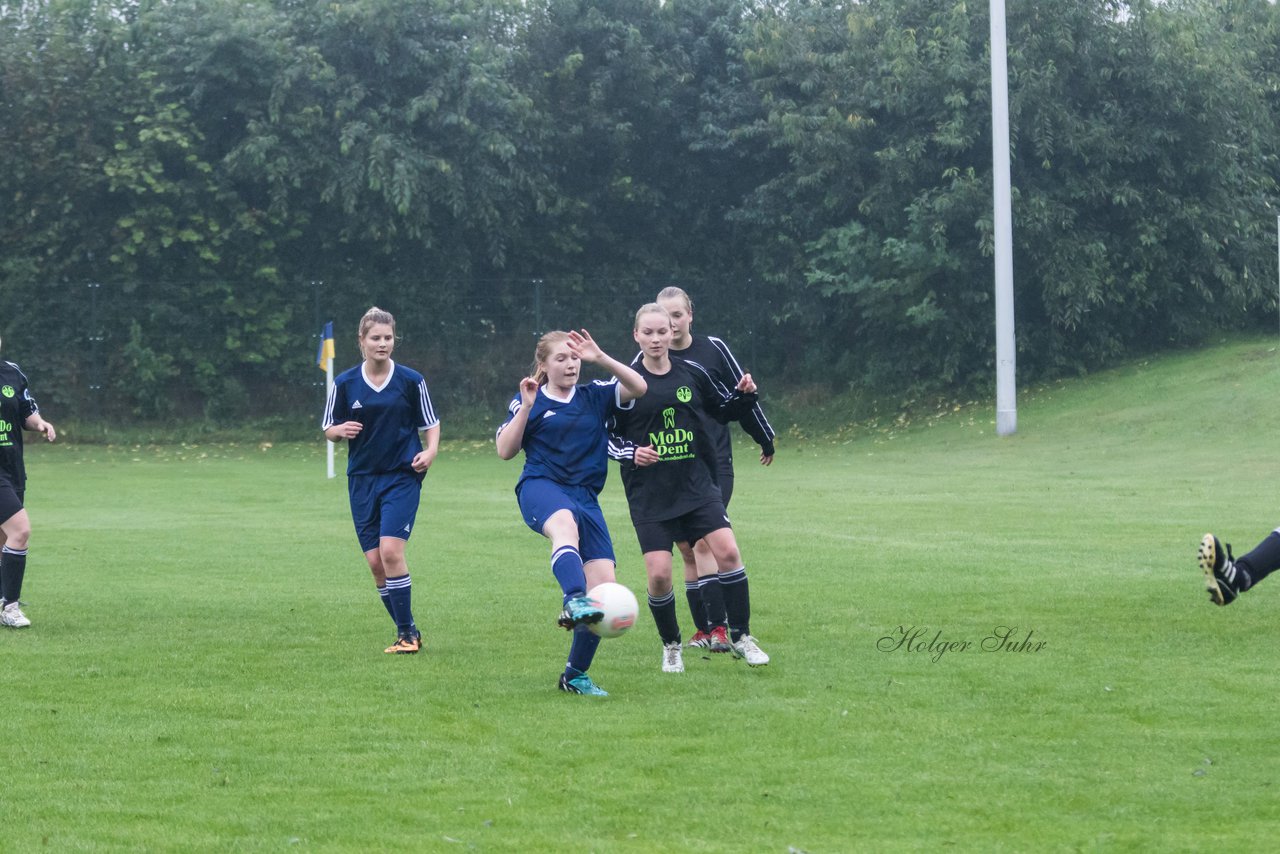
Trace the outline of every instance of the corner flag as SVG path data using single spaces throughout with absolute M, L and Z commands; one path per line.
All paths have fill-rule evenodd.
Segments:
M 335 349 L 333 337 L 333 324 L 331 321 L 324 324 L 321 335 L 321 339 L 317 355 L 317 366 L 326 373 L 326 400 L 331 392 L 334 384 L 333 365 L 335 354 Z M 335 477 L 334 458 L 334 445 L 333 441 L 326 441 L 326 461 L 327 477 L 331 479 Z
M 321 339 L 317 355 L 317 367 L 325 371 L 334 358 L 335 354 L 333 335 L 333 326 L 332 322 L 326 322 L 322 330 Z

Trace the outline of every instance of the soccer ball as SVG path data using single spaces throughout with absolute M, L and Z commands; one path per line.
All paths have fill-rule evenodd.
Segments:
M 599 604 L 604 612 L 603 618 L 597 623 L 587 626 L 591 631 L 602 638 L 615 638 L 626 632 L 636 621 L 639 607 L 636 597 L 626 586 L 615 582 L 604 582 L 588 591 L 587 597 Z

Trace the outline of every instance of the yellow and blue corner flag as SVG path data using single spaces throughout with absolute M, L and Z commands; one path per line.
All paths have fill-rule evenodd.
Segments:
M 327 362 L 333 360 L 335 354 L 333 334 L 333 322 L 326 322 L 322 331 L 320 344 L 317 355 L 317 362 L 319 369 L 326 370 Z

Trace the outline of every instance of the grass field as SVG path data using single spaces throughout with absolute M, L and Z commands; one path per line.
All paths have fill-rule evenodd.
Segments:
M 725 656 L 688 655 L 685 675 L 659 673 L 660 648 L 648 614 L 629 635 L 604 643 L 592 672 L 610 698 L 569 697 L 553 689 L 567 646 L 545 543 L 521 525 L 511 491 L 520 464 L 500 462 L 488 444 L 447 443 L 430 475 L 409 556 L 425 654 L 383 656 L 392 633 L 351 534 L 343 478 L 325 481 L 320 446 L 32 447 L 28 499 L 35 526 L 24 598 L 34 627 L 0 634 L 4 679 L 2 811 L 9 850 L 820 852 L 920 850 L 1273 850 L 1280 809 L 1275 706 L 1280 680 L 1273 656 L 1280 620 L 1280 581 L 1269 581 L 1225 610 L 1207 604 L 1193 559 L 1200 534 L 1213 529 L 1244 552 L 1280 522 L 1277 418 L 1280 414 L 1280 358 L 1274 341 L 1255 339 L 1030 391 L 1020 401 L 1018 435 L 996 439 L 989 406 L 963 409 L 901 429 L 848 429 L 836 440 L 782 434 L 773 468 L 739 463 L 734 519 L 751 578 L 754 630 L 774 663 L 754 670 Z M 604 500 L 620 553 L 619 579 L 641 592 L 642 572 L 615 473 Z

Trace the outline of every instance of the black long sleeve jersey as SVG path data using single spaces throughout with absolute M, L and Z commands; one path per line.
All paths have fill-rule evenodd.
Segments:
M 711 336 L 693 335 L 691 344 L 683 350 L 670 350 L 671 359 L 697 363 L 706 371 L 721 394 L 726 395 L 733 391 L 744 373 L 727 344 L 721 339 Z M 757 398 L 756 402 L 735 419 L 767 455 L 773 455 L 775 432 L 768 420 Z M 707 438 L 714 450 L 714 469 L 717 475 L 733 477 L 732 444 L 729 426 L 712 420 L 707 427 Z M 617 460 L 629 459 L 635 451 L 623 442 L 613 442 L 610 447 L 610 455 Z M 637 354 L 631 362 L 633 368 L 642 363 L 642 354 Z
M 39 410 L 29 390 L 27 378 L 14 362 L 0 361 L 0 478 L 6 479 L 14 489 L 20 491 L 25 488 L 26 477 L 23 453 L 23 426 L 27 418 Z
M 695 362 L 673 359 L 668 373 L 656 375 L 645 368 L 642 360 L 634 366 L 649 386 L 646 393 L 619 412 L 611 428 L 611 456 L 618 458 L 633 524 L 676 518 L 708 502 L 722 499 L 710 465 L 716 453 L 710 429 L 741 417 L 757 403 L 757 395 L 738 392 L 722 393 L 704 367 Z M 652 445 L 659 454 L 659 461 L 644 467 L 634 466 L 634 448 Z

